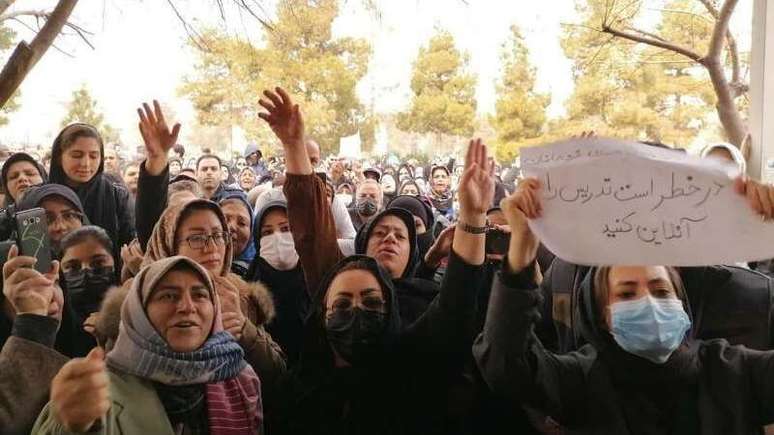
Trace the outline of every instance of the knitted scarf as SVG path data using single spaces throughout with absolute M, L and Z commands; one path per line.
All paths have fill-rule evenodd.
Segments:
M 256 433 L 262 421 L 262 406 L 260 396 L 260 382 L 253 370 L 243 359 L 243 351 L 230 334 L 223 330 L 220 312 L 220 302 L 208 273 L 199 265 L 186 257 L 176 256 L 157 261 L 142 269 L 134 280 L 132 286 L 122 306 L 119 334 L 114 347 L 106 357 L 109 368 L 169 386 L 187 386 L 205 383 L 205 394 L 208 412 L 209 433 L 213 435 L 245 433 Z M 164 275 L 179 263 L 183 263 L 199 274 L 210 292 L 214 307 L 214 319 L 211 335 L 200 348 L 192 352 L 174 352 L 152 325 L 144 307 L 153 290 Z

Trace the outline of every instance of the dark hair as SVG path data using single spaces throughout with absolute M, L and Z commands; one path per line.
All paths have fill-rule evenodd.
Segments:
M 76 123 L 77 124 L 72 124 L 63 129 L 60 135 L 61 150 L 65 151 L 78 139 L 83 137 L 96 139 L 100 145 L 101 150 L 104 150 L 104 145 L 102 137 L 95 128 L 88 124 Z
M 185 147 L 181 144 L 175 144 L 173 147 L 173 151 L 180 156 L 181 160 L 184 157 L 185 153 Z
M 89 240 L 93 240 L 97 242 L 107 251 L 112 255 L 113 253 L 113 243 L 105 230 L 99 226 L 91 225 L 87 225 L 74 230 L 64 237 L 61 242 L 61 251 L 63 255 L 69 248 Z
M 133 167 L 137 167 L 139 171 L 142 161 L 130 161 L 123 166 L 121 173 L 124 174 L 128 168 Z
M 214 159 L 218 161 L 218 164 L 219 168 L 223 166 L 223 163 L 220 158 L 216 155 L 207 153 L 208 154 L 204 154 L 197 159 L 196 164 L 196 171 L 198 171 L 201 160 L 202 161 L 206 159 Z

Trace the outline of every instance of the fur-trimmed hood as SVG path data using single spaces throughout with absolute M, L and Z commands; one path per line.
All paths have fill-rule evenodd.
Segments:
M 274 302 L 268 289 L 265 285 L 259 282 L 250 283 L 246 282 L 236 274 L 230 273 L 229 275 L 220 279 L 225 279 L 239 290 L 244 314 L 257 326 L 270 323 L 276 315 Z M 95 332 L 98 341 L 107 351 L 111 348 L 118 335 L 121 316 L 121 308 L 134 279 L 130 279 L 120 287 L 113 287 L 106 292 L 95 323 Z M 215 284 L 217 289 L 219 278 L 215 278 Z

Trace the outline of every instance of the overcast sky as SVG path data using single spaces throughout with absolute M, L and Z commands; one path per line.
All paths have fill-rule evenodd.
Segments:
M 72 91 L 85 83 L 97 100 L 108 122 L 120 129 L 125 143 L 139 143 L 134 109 L 143 101 L 157 98 L 173 106 L 181 123 L 190 123 L 195 114 L 189 102 L 176 94 L 182 78 L 193 71 L 196 55 L 186 44 L 186 34 L 166 0 L 81 0 L 71 20 L 95 33 L 90 39 L 96 49 L 91 49 L 74 37 L 57 40 L 57 45 L 74 57 L 50 49 L 22 85 L 21 109 L 11 115 L 9 125 L 0 129 L 0 143 L 49 143 L 56 134 Z M 552 94 L 551 116 L 561 116 L 564 101 L 572 90 L 570 63 L 563 55 L 559 42 L 561 23 L 574 22 L 574 0 L 515 1 L 511 0 L 383 0 L 376 2 L 382 14 L 379 20 L 362 7 L 362 0 L 345 0 L 334 28 L 335 35 L 364 37 L 372 42 L 374 50 L 369 73 L 357 89 L 364 104 L 373 103 L 378 113 L 402 110 L 410 101 L 409 83 L 412 63 L 420 46 L 440 27 L 451 31 L 460 47 L 470 53 L 470 68 L 478 77 L 477 94 L 479 113 L 492 112 L 495 99 L 494 81 L 498 77 L 500 48 L 508 35 L 510 24 L 517 24 L 521 27 L 539 74 L 538 88 Z M 211 0 L 176 0 L 184 14 L 197 24 L 221 22 Z M 255 39 L 260 29 L 251 18 L 231 15 L 228 20 L 228 31 Z M 749 35 L 752 0 L 741 0 L 733 25 L 739 31 Z M 17 9 L 49 9 L 54 0 L 17 0 Z M 269 13 L 273 15 L 273 0 L 265 1 Z M 30 33 L 17 26 L 21 36 L 29 38 Z M 749 47 L 749 41 L 740 41 L 740 46 Z

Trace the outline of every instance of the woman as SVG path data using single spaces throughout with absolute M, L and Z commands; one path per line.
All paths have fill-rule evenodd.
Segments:
M 414 178 L 414 172 L 410 164 L 406 163 L 401 164 L 398 170 L 398 180 L 403 183 Z
M 148 243 L 143 266 L 170 256 L 183 255 L 203 266 L 212 276 L 224 307 L 224 328 L 235 336 L 246 353 L 246 359 L 255 369 L 265 384 L 269 384 L 286 370 L 283 352 L 262 327 L 274 317 L 274 305 L 266 288 L 260 283 L 247 283 L 231 271 L 233 246 L 225 216 L 218 205 L 208 200 L 197 199 L 170 206 L 162 215 Z
M 256 250 L 252 235 L 253 227 L 253 210 L 248 202 L 246 194 L 241 190 L 229 188 L 224 188 L 215 200 L 219 204 L 224 215 L 231 235 L 231 240 L 233 247 L 234 258 L 232 262 L 231 271 L 243 279 L 248 279 L 248 270 L 256 254 Z
M 380 182 L 384 196 L 384 203 L 386 204 L 390 202 L 396 195 L 397 189 L 397 185 L 394 174 L 389 173 L 385 173 L 381 178 Z
M 254 230 L 254 243 L 259 249 L 259 255 L 255 257 L 250 271 L 251 280 L 263 282 L 271 291 L 276 307 L 276 316 L 266 329 L 279 344 L 287 355 L 289 366 L 293 366 L 298 360 L 302 346 L 303 326 L 309 306 L 309 298 L 302 268 L 295 247 L 287 215 L 287 201 L 281 196 L 277 196 L 262 203 L 261 208 L 257 211 Z
M 112 254 L 113 249 L 111 241 L 104 230 L 95 226 L 84 226 L 69 233 L 62 241 L 61 280 L 66 298 L 65 303 L 66 310 L 62 328 L 70 328 L 69 348 L 73 350 L 72 354 L 83 357 L 97 344 L 85 323 L 89 317 L 97 313 L 101 302 L 109 288 L 117 284 L 117 278 L 115 264 Z
M 131 242 L 135 235 L 133 212 L 130 207 L 130 194 L 126 189 L 110 182 L 104 176 L 104 147 L 102 138 L 95 128 L 87 124 L 75 123 L 64 128 L 53 142 L 50 178 L 50 182 L 67 186 L 74 190 L 80 199 L 90 222 L 104 229 L 110 237 L 114 247 L 120 247 Z M 119 253 L 114 250 L 113 256 L 118 264 L 120 261 Z
M 0 189 L 5 195 L 5 201 L 3 208 L 7 208 L 17 202 L 21 196 L 29 187 L 47 182 L 48 178 L 44 167 L 28 154 L 24 153 L 15 153 L 6 161 L 2 168 L 0 182 Z
M 240 170 L 239 175 L 238 181 L 240 186 L 244 192 L 250 192 L 253 188 L 257 186 L 257 179 L 255 173 L 251 167 L 245 167 Z
M 175 177 L 182 171 L 183 167 L 183 163 L 181 159 L 176 157 L 174 157 L 169 159 L 169 173 L 170 179 Z
M 399 195 L 403 195 L 420 196 L 422 191 L 417 183 L 414 179 L 403 181 L 398 190 Z
M 120 333 L 114 347 L 102 362 L 103 351 L 97 348 L 84 359 L 76 359 L 65 365 L 52 382 L 51 400 L 39 417 L 32 434 L 74 433 L 129 434 L 147 433 L 152 434 L 207 433 L 212 435 L 228 433 L 255 434 L 261 429 L 262 411 L 259 380 L 254 371 L 243 359 L 243 352 L 232 336 L 223 330 L 219 297 L 207 271 L 189 258 L 174 256 L 145 267 L 134 281 L 122 308 Z
M 451 179 L 449 171 L 445 166 L 436 166 L 431 169 L 430 176 L 430 185 L 429 196 L 434 208 L 438 211 L 440 215 L 450 220 L 453 220 L 454 212 L 454 195 L 451 186 Z
M 577 351 L 559 356 L 546 350 L 532 331 L 540 316 L 542 296 L 538 286 L 540 271 L 535 265 L 539 242 L 526 222 L 541 217 L 540 182 L 528 178 L 517 191 L 502 203 L 511 231 L 511 241 L 507 260 L 493 287 L 484 331 L 474 346 L 474 353 L 483 376 L 494 392 L 537 408 L 574 433 L 614 434 L 655 433 L 747 434 L 760 433 L 761 427 L 774 421 L 772 373 L 774 352 L 753 351 L 741 346 L 730 346 L 726 340 L 694 340 L 689 305 L 679 274 L 669 266 L 606 266 L 593 269 L 584 282 L 578 297 L 576 314 L 579 320 L 579 331 L 588 344 Z

